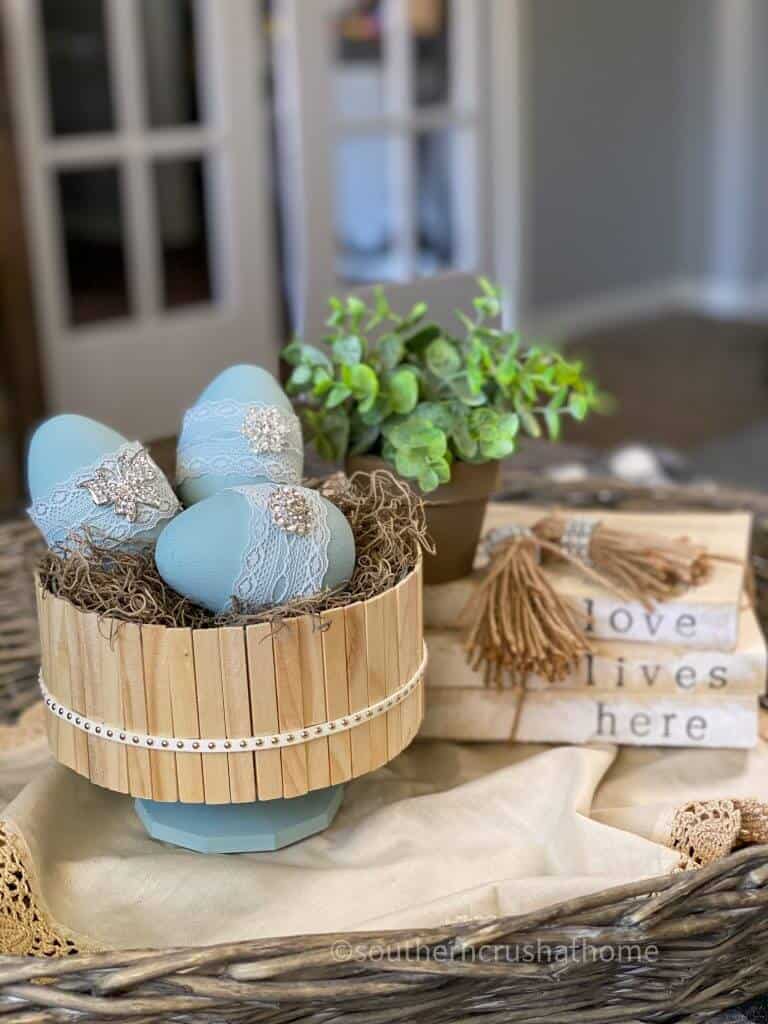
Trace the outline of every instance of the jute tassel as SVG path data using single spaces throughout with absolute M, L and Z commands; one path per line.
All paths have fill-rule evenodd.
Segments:
M 484 540 L 490 561 L 485 577 L 462 613 L 462 622 L 467 628 L 465 647 L 469 661 L 476 670 L 484 663 L 486 685 L 501 686 L 507 674 L 517 686 L 530 673 L 555 681 L 565 677 L 581 656 L 589 652 L 589 647 L 574 614 L 565 602 L 553 589 L 541 567 L 541 551 L 555 547 L 524 528 L 508 527 L 493 531 Z
M 477 670 L 484 663 L 486 685 L 501 686 L 507 673 L 517 685 L 531 673 L 551 681 L 564 678 L 590 649 L 572 609 L 553 589 L 541 567 L 542 556 L 566 560 L 593 581 L 615 592 L 623 600 L 638 601 L 650 609 L 655 601 L 663 601 L 706 580 L 712 565 L 705 548 L 684 538 L 669 540 L 655 535 L 625 532 L 605 526 L 597 519 L 583 517 L 568 519 L 553 514 L 538 521 L 530 529 L 512 526 L 490 531 L 484 542 L 490 561 L 485 577 L 462 612 L 461 623 L 466 630 L 465 646 L 470 664 Z
M 593 570 L 599 580 L 625 600 L 635 600 L 650 608 L 656 600 L 662 602 L 704 581 L 711 571 L 711 561 L 705 548 L 683 537 L 671 540 L 656 535 L 628 532 L 606 526 L 597 519 L 587 518 L 566 519 L 554 514 L 541 520 L 532 527 L 536 536 L 561 550 L 562 556 L 579 564 L 582 571 Z

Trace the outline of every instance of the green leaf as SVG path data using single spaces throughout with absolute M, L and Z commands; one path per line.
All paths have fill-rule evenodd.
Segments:
M 418 416 L 434 425 L 447 434 L 451 433 L 457 420 L 457 415 L 453 403 L 441 402 L 420 402 L 415 411 Z
M 371 450 L 378 440 L 381 434 L 379 426 L 361 424 L 352 431 L 350 441 L 349 453 L 353 455 L 363 454 Z
M 572 394 L 569 401 L 569 409 L 573 417 L 578 421 L 583 421 L 586 417 L 588 410 L 588 401 L 584 395 L 578 394 Z
M 445 459 L 441 459 L 435 461 L 431 464 L 440 484 L 444 484 L 449 482 L 451 477 L 451 470 L 449 462 Z
M 490 461 L 503 459 L 514 452 L 515 448 L 515 442 L 506 438 L 499 437 L 485 441 L 480 443 L 480 450 L 484 460 Z
M 465 373 L 450 382 L 451 390 L 455 396 L 462 404 L 472 407 L 485 405 L 488 400 L 484 391 L 477 392 L 473 390 L 468 381 Z
M 364 409 L 358 406 L 358 415 L 362 423 L 368 426 L 380 426 L 393 412 L 388 395 L 383 395 L 379 394 L 374 402 L 371 406 Z
M 428 369 L 439 379 L 446 379 L 454 375 L 460 370 L 462 363 L 461 357 L 455 346 L 444 338 L 440 336 L 430 343 L 426 350 L 425 357 Z
M 390 315 L 391 309 L 384 290 L 381 286 L 377 286 L 374 291 L 375 299 L 375 315 L 383 320 Z
M 299 365 L 302 361 L 302 356 L 303 346 L 300 341 L 295 339 L 283 348 L 281 353 L 282 359 L 290 365 L 295 366 Z
M 344 306 L 340 299 L 332 296 L 328 301 L 328 305 L 331 311 L 325 322 L 328 327 L 335 327 L 342 323 L 344 318 Z
M 535 402 L 537 398 L 537 388 L 531 374 L 527 374 L 522 376 L 520 381 L 524 395 L 531 401 Z
M 296 366 L 303 363 L 313 367 L 321 366 L 330 371 L 332 367 L 331 361 L 326 353 L 317 347 L 297 341 L 293 341 L 282 350 L 282 358 L 291 365 Z
M 541 436 L 541 429 L 539 424 L 532 412 L 525 404 L 520 396 L 515 396 L 515 406 L 521 423 L 523 427 L 530 436 L 537 438 Z
M 407 368 L 402 368 L 391 375 L 388 384 L 388 391 L 393 411 L 399 414 L 407 414 L 413 411 L 418 401 L 418 381 L 413 371 Z
M 485 381 L 485 376 L 483 370 L 476 366 L 469 366 L 466 372 L 467 383 L 472 394 L 478 395 L 482 392 Z
M 415 326 L 421 321 L 428 311 L 427 303 L 420 302 L 415 304 L 407 315 L 400 319 L 395 329 L 398 333 L 403 333 Z
M 352 393 L 348 387 L 341 383 L 336 383 L 327 394 L 325 401 L 325 407 L 328 409 L 336 408 L 349 398 Z
M 447 439 L 444 433 L 438 430 L 427 444 L 426 447 L 427 454 L 430 460 L 440 459 L 446 454 L 447 448 Z
M 318 453 L 321 457 L 330 461 L 337 461 L 342 459 L 348 448 L 350 425 L 346 413 L 340 409 L 327 410 L 323 409 L 304 411 L 304 421 L 308 429 L 309 439 L 314 445 Z
M 550 440 L 555 441 L 560 437 L 561 424 L 560 417 L 557 412 L 549 408 L 544 411 L 544 416 Z
M 318 454 L 321 458 L 327 461 L 332 462 L 338 461 L 342 456 L 337 455 L 334 445 L 330 438 L 323 434 L 318 434 L 314 439 L 313 443 Z
M 454 314 L 463 326 L 468 335 L 471 335 L 477 329 L 477 325 L 461 310 L 454 310 Z
M 375 371 L 366 364 L 361 363 L 351 366 L 344 366 L 341 371 L 344 382 L 350 389 L 355 400 L 359 403 L 361 408 L 371 408 L 379 392 L 379 383 Z
M 405 352 L 405 341 L 395 334 L 389 334 L 381 338 L 378 342 L 376 348 L 376 354 L 378 355 L 382 369 L 387 370 L 394 369 L 403 359 Z
M 482 315 L 487 316 L 493 319 L 499 316 L 501 309 L 501 305 L 498 298 L 484 296 L 473 299 L 473 304 L 477 312 Z
M 498 298 L 500 295 L 500 289 L 494 285 L 484 276 L 480 275 L 477 279 L 477 283 L 486 297 L 493 298 Z
M 403 339 L 403 342 L 408 352 L 419 355 L 423 353 L 432 341 L 441 336 L 441 329 L 436 325 L 432 324 L 424 327 L 412 335 Z
M 419 486 L 423 492 L 428 493 L 436 489 L 440 483 L 440 479 L 436 470 L 430 466 L 426 466 L 418 475 L 418 480 Z
M 359 296 L 347 296 L 346 309 L 348 315 L 354 318 L 359 318 L 365 315 L 367 308 L 363 300 Z
M 350 424 L 349 418 L 343 410 L 339 409 L 327 415 L 326 424 L 326 433 L 331 439 L 334 448 L 336 461 L 341 460 L 347 452 L 349 446 Z
M 318 397 L 323 397 L 332 388 L 334 381 L 331 375 L 323 367 L 319 367 L 314 370 L 313 379 L 313 383 L 312 394 Z
M 407 478 L 417 478 L 428 466 L 424 456 L 407 450 L 398 450 L 395 455 L 394 463 L 398 473 Z
M 499 423 L 499 428 L 503 435 L 511 439 L 515 438 L 519 432 L 520 420 L 517 414 L 509 412 L 500 414 Z
M 568 388 L 564 386 L 558 389 L 553 396 L 548 404 L 548 409 L 551 411 L 555 411 L 562 408 L 568 396 Z
M 391 312 L 390 307 L 383 289 L 381 286 L 377 286 L 374 290 L 375 303 L 374 310 L 367 322 L 365 326 L 366 333 L 377 327 L 389 317 Z
M 334 362 L 343 365 L 354 365 L 360 363 L 363 353 L 363 345 L 360 337 L 354 335 L 335 339 L 332 343 L 332 350 Z
M 468 422 L 464 419 L 457 419 L 453 430 L 450 436 L 459 457 L 466 461 L 470 461 L 476 457 L 479 449 L 477 440 L 471 433 Z
M 382 429 L 383 434 L 395 448 L 413 448 L 426 446 L 434 436 L 437 429 L 427 421 L 417 416 L 412 416 L 405 418 L 398 418 L 383 424 Z
M 313 372 L 311 366 L 304 364 L 300 364 L 293 369 L 288 381 L 287 386 L 291 393 L 297 393 L 303 391 L 312 383 L 313 377 Z

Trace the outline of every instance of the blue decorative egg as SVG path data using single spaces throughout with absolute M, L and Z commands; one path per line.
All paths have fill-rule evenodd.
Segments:
M 264 369 L 251 365 L 238 365 L 225 370 L 212 381 L 185 415 L 177 449 L 176 481 L 178 493 L 185 505 L 189 506 L 228 487 L 269 482 L 285 484 L 300 483 L 303 471 L 303 442 L 300 423 L 292 410 L 290 401 L 274 377 Z
M 338 508 L 314 490 L 292 485 L 260 484 L 223 490 L 185 510 L 166 528 L 157 545 L 154 556 L 160 574 L 170 587 L 194 602 L 218 614 L 236 605 L 248 611 L 281 604 L 294 598 L 310 596 L 340 585 L 351 578 L 355 563 L 355 543 L 349 523 Z
M 28 481 L 32 504 L 28 511 L 50 546 L 66 543 L 72 533 L 88 527 L 105 547 L 133 547 L 152 544 L 170 519 L 180 511 L 180 505 L 166 477 L 139 442 L 131 442 L 111 428 L 83 416 L 66 414 L 53 417 L 42 424 L 32 437 L 27 458 Z

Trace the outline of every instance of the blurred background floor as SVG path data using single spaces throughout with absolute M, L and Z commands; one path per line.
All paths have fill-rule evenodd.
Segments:
M 768 441 L 768 327 L 765 323 L 720 320 L 686 313 L 677 313 L 604 328 L 574 339 L 566 347 L 584 358 L 603 388 L 614 396 L 618 404 L 613 416 L 594 417 L 587 423 L 575 426 L 566 433 L 566 439 L 603 450 L 630 442 L 649 443 L 682 452 L 693 474 L 761 490 L 768 490 L 768 462 L 763 455 Z

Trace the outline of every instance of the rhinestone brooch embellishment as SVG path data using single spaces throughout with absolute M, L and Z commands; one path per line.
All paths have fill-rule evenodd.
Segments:
M 275 525 L 286 532 L 305 536 L 311 532 L 315 524 L 315 517 L 314 510 L 305 496 L 299 489 L 288 486 L 280 486 L 273 491 L 268 500 L 268 507 Z
M 283 452 L 290 446 L 290 422 L 288 417 L 279 409 L 275 407 L 262 407 L 254 406 L 249 409 L 244 418 L 241 431 L 248 441 L 251 451 L 258 455 Z
M 133 523 L 137 520 L 140 505 L 161 509 L 167 504 L 167 488 L 159 470 L 143 446 L 135 449 L 120 452 L 115 459 L 105 459 L 95 471 L 93 476 L 80 482 L 78 486 L 87 490 L 94 503 L 99 506 L 113 505 L 115 514 Z

